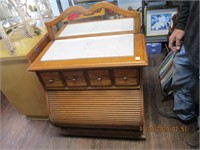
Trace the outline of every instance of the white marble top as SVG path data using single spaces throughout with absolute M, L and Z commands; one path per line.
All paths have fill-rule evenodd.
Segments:
M 115 57 L 130 56 L 134 56 L 134 34 L 120 34 L 122 35 L 101 36 L 92 37 L 78 38 L 71 39 L 57 40 L 53 43 L 45 54 L 42 58 L 41 61 L 63 60 L 75 59 L 92 58 Z
M 126 31 L 134 31 L 134 19 L 132 18 L 127 18 L 123 19 L 119 19 L 107 20 L 91 22 L 79 23 L 75 24 L 71 24 L 67 25 L 67 27 L 60 33 L 59 37 L 69 36 L 80 35 L 90 34 L 101 33 L 115 32 Z

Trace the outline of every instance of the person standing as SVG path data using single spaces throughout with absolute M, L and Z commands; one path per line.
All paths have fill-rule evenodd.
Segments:
M 194 120 L 198 117 L 198 126 L 187 140 L 186 143 L 192 146 L 199 146 L 199 133 L 200 119 L 198 114 L 196 114 L 195 109 L 194 95 L 195 87 L 199 80 L 199 1 L 183 1 L 180 3 L 179 12 L 177 18 L 176 26 L 169 38 L 169 48 L 176 53 L 173 62 L 173 68 L 174 66 L 172 82 L 174 99 L 174 108 L 167 107 L 163 107 L 158 111 L 162 116 L 170 118 L 177 119 L 184 123 L 189 123 Z

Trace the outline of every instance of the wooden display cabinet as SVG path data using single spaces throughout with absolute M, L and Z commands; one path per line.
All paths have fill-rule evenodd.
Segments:
M 140 13 L 136 11 L 129 11 L 121 9 L 112 4 L 104 2 L 101 2 L 94 5 L 88 10 L 77 6 L 73 6 L 64 11 L 61 15 L 51 22 L 45 23 L 51 40 L 41 53 L 30 66 L 29 71 L 35 71 L 46 93 L 47 101 L 47 106 L 49 113 L 49 118 L 52 124 L 62 129 L 62 133 L 69 135 L 109 137 L 134 138 L 145 139 L 143 128 L 145 123 L 144 112 L 143 95 L 142 68 L 148 65 L 145 43 L 145 39 L 144 35 L 140 33 Z M 83 15 L 92 15 L 98 10 L 103 8 L 111 10 L 116 13 L 125 17 L 111 20 L 100 20 L 87 22 L 75 23 L 67 22 L 56 35 L 53 26 L 62 21 L 71 13 L 77 12 Z

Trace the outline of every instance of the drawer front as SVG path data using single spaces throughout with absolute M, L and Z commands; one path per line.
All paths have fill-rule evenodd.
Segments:
M 114 71 L 115 85 L 118 86 L 134 85 L 138 85 L 139 83 L 139 70 L 138 68 L 135 68 L 131 69 L 115 69 Z
M 89 70 L 88 73 L 89 81 L 91 86 L 109 86 L 113 85 L 111 83 L 110 77 L 109 70 Z
M 67 72 L 63 72 L 64 79 L 67 85 L 67 86 L 71 87 L 70 86 L 72 87 L 81 86 L 87 86 L 86 79 L 85 81 L 84 73 L 81 71 L 71 71 Z
M 49 72 L 47 73 L 40 73 L 41 78 L 43 81 L 43 82 L 47 88 L 50 87 L 64 87 L 64 85 L 62 81 L 58 72 Z

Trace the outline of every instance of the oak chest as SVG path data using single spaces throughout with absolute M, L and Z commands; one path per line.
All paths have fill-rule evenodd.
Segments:
M 143 89 L 142 74 L 142 68 L 148 64 L 145 46 L 145 40 L 144 35 L 140 33 L 139 12 L 134 12 L 123 10 L 109 3 L 102 2 L 94 5 L 89 11 L 75 6 L 66 10 L 56 19 L 46 24 L 50 36 L 52 40 L 44 49 L 40 55 L 36 59 L 29 68 L 30 71 L 35 71 L 46 92 L 47 102 L 47 107 L 49 111 L 49 118 L 52 124 L 62 129 L 62 133 L 69 135 L 90 136 L 109 137 L 132 138 L 145 138 L 143 130 L 144 124 Z M 84 14 L 91 14 L 102 8 L 109 9 L 127 17 L 118 19 L 67 24 L 56 34 L 53 33 L 52 26 L 63 19 L 67 15 L 75 11 Z

